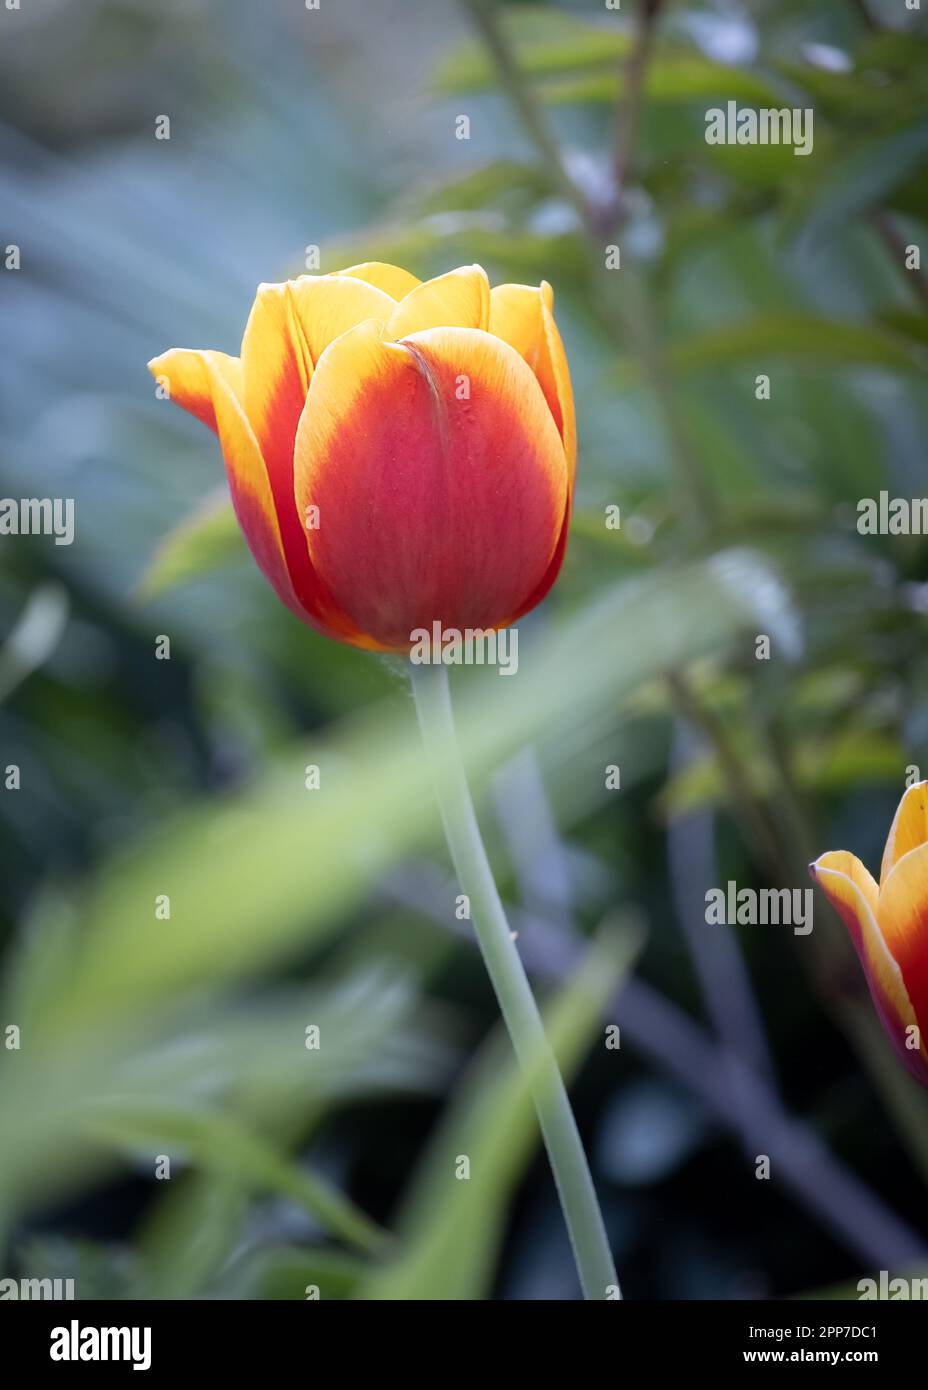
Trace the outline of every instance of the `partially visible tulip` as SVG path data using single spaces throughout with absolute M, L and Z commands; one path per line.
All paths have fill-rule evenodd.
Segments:
M 171 398 L 218 433 L 238 521 L 257 563 L 284 602 L 307 624 L 338 641 L 373 650 L 408 651 L 415 628 L 493 629 L 508 625 L 541 601 L 557 577 L 565 551 L 577 449 L 569 371 L 552 312 L 552 288 L 504 285 L 491 289 L 481 267 L 464 267 L 424 283 L 390 264 L 366 263 L 335 274 L 259 286 L 237 358 L 215 351 L 172 349 L 148 364 L 155 378 L 166 381 Z
M 923 781 L 907 790 L 898 807 L 884 850 L 879 886 L 859 859 L 845 851 L 827 853 L 810 866 L 810 871 L 846 924 L 862 964 L 881 1023 L 907 1068 L 924 1085 L 928 1086 L 928 859 L 928 782 Z

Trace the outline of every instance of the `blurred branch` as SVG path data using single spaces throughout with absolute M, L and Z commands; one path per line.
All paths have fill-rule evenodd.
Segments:
M 614 1002 L 615 1017 L 636 1046 L 685 1083 L 729 1126 L 745 1124 L 744 1137 L 755 1152 L 770 1155 L 771 1173 L 848 1249 L 856 1252 L 868 1267 L 901 1269 L 922 1263 L 928 1252 L 922 1239 L 839 1161 L 805 1123 L 784 1110 L 773 1091 L 737 1057 L 721 1046 L 713 1045 L 702 1031 L 667 999 L 640 980 L 631 980 Z M 731 1080 L 739 1078 L 738 1093 L 751 1099 L 747 1121 L 733 1110 Z
M 607 269 L 594 297 L 617 349 L 622 352 L 629 342 L 635 345 L 648 383 L 663 416 L 671 448 L 671 457 L 689 503 L 687 520 L 696 534 L 712 533 L 718 514 L 718 500 L 703 469 L 677 401 L 650 293 L 644 279 L 627 259 L 621 270 L 622 290 L 618 294 L 614 285 L 615 271 Z M 568 165 L 531 86 L 519 68 L 518 61 L 499 18 L 499 8 L 490 0 L 462 0 L 494 61 L 500 85 L 520 117 L 526 133 L 567 200 L 577 213 L 591 250 L 591 269 L 600 267 L 605 252 L 602 210 L 595 208 L 570 174 Z M 626 173 L 631 167 L 653 29 L 659 7 L 654 0 L 643 0 L 643 22 L 634 77 L 634 118 L 625 132 L 615 168 Z M 612 189 L 604 204 L 610 208 L 621 201 Z
M 879 27 L 865 0 L 852 0 L 853 5 L 864 24 L 867 29 L 874 31 Z
M 793 874 L 804 875 L 811 858 L 815 857 L 815 838 L 804 799 L 797 782 L 789 742 L 782 722 L 772 710 L 761 714 L 761 727 L 775 781 L 775 792 L 785 853 Z
M 785 884 L 790 879 L 790 865 L 776 829 L 769 819 L 763 801 L 755 793 L 739 753 L 729 738 L 724 725 L 704 702 L 699 701 L 683 673 L 677 671 L 669 673 L 667 680 L 677 708 L 688 722 L 703 733 L 713 751 L 747 827 L 749 836 L 767 871 L 776 880 Z
M 742 1057 L 749 1071 L 763 1078 L 775 1091 L 775 1070 L 736 934 L 723 930 L 707 930 L 704 911 L 707 890 L 716 884 L 714 818 L 709 808 L 697 808 L 673 817 L 666 832 L 671 891 L 676 915 L 686 939 L 716 1036 L 731 1054 Z M 675 734 L 672 759 L 675 772 L 689 761 L 695 740 L 689 730 L 678 725 Z M 748 1114 L 751 1104 L 750 1096 L 740 1096 L 741 1072 L 731 1075 L 731 1091 L 744 1117 L 745 1138 L 749 1136 Z
M 878 208 L 871 210 L 870 219 L 871 223 L 882 240 L 889 253 L 896 268 L 904 266 L 906 257 L 906 242 L 899 232 L 890 214 L 885 209 Z M 923 309 L 928 309 L 928 282 L 922 269 L 911 272 L 907 272 L 905 276 L 906 281 L 912 288 Z
M 542 108 L 535 99 L 530 84 L 522 73 L 500 23 L 494 0 L 461 0 L 493 58 L 501 87 L 520 117 L 528 136 L 548 170 L 552 174 L 564 197 L 574 208 L 584 227 L 591 228 L 595 222 L 593 210 L 585 195 L 570 176 L 558 142 L 549 127 Z
M 633 48 L 625 64 L 624 100 L 617 102 L 613 185 L 610 199 L 603 212 L 603 230 L 607 236 L 611 229 L 620 225 L 624 215 L 625 193 L 632 169 L 651 47 L 663 0 L 639 0 Z

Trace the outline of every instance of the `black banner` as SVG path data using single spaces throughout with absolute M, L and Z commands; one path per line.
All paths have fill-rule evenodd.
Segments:
M 618 1378 L 625 1367 L 662 1373 L 683 1370 L 695 1375 L 761 1367 L 824 1367 L 832 1371 L 862 1366 L 876 1372 L 907 1369 L 923 1356 L 926 1317 L 918 1302 L 789 1302 L 616 1302 L 598 1310 L 575 1305 L 555 1315 L 545 1304 L 543 1325 L 536 1324 L 537 1304 L 511 1304 L 480 1313 L 474 1306 L 429 1304 L 426 1325 L 398 1304 L 169 1302 L 8 1303 L 0 1309 L 0 1341 L 7 1366 L 13 1359 L 23 1370 L 48 1372 L 65 1380 L 82 1371 L 137 1371 L 156 1377 L 190 1370 L 232 1375 L 267 1374 L 269 1364 L 283 1372 L 321 1373 L 320 1352 L 343 1357 L 343 1367 L 354 1375 L 366 1354 L 374 1365 L 397 1364 L 398 1333 L 405 1344 L 402 1362 L 418 1361 L 422 1373 L 444 1378 L 446 1356 L 459 1373 L 471 1355 L 475 1366 L 489 1357 L 488 1342 L 473 1336 L 474 1322 L 490 1336 L 517 1333 L 519 1361 L 527 1368 L 538 1351 L 548 1356 L 554 1332 L 559 1357 L 605 1358 Z M 440 1327 L 446 1340 L 436 1359 L 434 1338 Z

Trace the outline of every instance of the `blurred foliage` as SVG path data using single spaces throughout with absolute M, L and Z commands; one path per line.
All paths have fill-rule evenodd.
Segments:
M 306 246 L 321 245 L 324 271 L 367 258 L 397 261 L 422 276 L 478 260 L 494 280 L 551 281 L 574 380 L 581 439 L 577 508 L 565 572 L 547 603 L 524 624 L 518 681 L 456 671 L 461 733 L 504 892 L 516 908 L 524 895 L 515 846 L 542 813 L 531 803 L 503 818 L 492 794 L 520 749 L 532 748 L 569 872 L 569 907 L 584 938 L 616 902 L 634 906 L 650 931 L 638 972 L 678 1006 L 714 1026 L 667 868 L 667 835 L 702 814 L 715 830 L 713 881 L 776 882 L 741 801 L 746 787 L 781 844 L 789 881 L 803 887 L 802 860 L 843 845 L 875 865 L 909 765 L 928 769 L 925 633 L 928 569 L 923 537 L 859 535 L 858 499 L 924 493 L 928 308 L 925 272 L 905 269 L 905 246 L 928 244 L 928 30 L 892 0 L 674 0 L 663 5 L 636 99 L 637 5 L 491 6 L 539 118 L 559 143 L 567 176 L 595 214 L 611 206 L 614 139 L 637 102 L 636 136 L 618 226 L 598 242 L 520 122 L 487 46 L 452 0 L 302 6 L 33 0 L 19 12 L 0 11 L 0 243 L 21 246 L 22 270 L 0 270 L 0 492 L 75 497 L 78 540 L 69 548 L 44 537 L 0 538 L 0 769 L 20 767 L 20 789 L 1 788 L 0 1201 L 5 1273 L 75 1276 L 80 1296 L 301 1298 L 314 1283 L 325 1297 L 573 1297 L 577 1294 L 551 1182 L 478 960 L 451 932 L 454 888 L 412 908 L 384 891 L 426 856 L 447 867 L 403 673 L 395 664 L 330 645 L 296 623 L 261 581 L 230 518 L 214 438 L 154 398 L 145 360 L 176 342 L 235 351 L 256 283 L 302 273 Z M 628 1295 L 731 1296 L 855 1287 L 860 1258 L 784 1186 L 761 1197 L 740 1145 L 646 1057 L 594 1047 L 601 1012 L 626 968 L 624 940 L 583 951 L 550 1006 Z M 773 928 L 739 935 L 784 1098 L 925 1245 L 923 1097 L 889 1080 L 845 940 L 823 913 L 809 948 Z M 814 151 L 705 144 L 705 109 L 726 102 L 814 108 Z M 702 721 L 699 748 L 681 765 L 672 752 L 684 718 L 665 677 L 683 673 Z M 482 1155 L 474 1181 L 455 1183 L 448 1155 Z M 171 141 L 154 140 L 154 113 L 171 114 Z M 621 795 L 605 790 L 603 768 L 621 763 Z M 539 888 L 542 926 L 565 928 Z M 605 244 L 621 245 L 622 269 L 604 271 Z M 754 660 L 755 634 L 771 637 L 772 660 Z M 171 1156 L 171 1182 L 154 1179 L 156 1155 Z M 322 768 L 321 792 L 304 789 L 308 763 Z M 154 659 L 158 635 L 171 636 L 171 661 Z M 171 921 L 154 919 L 160 893 L 171 895 Z M 10 1023 L 22 1031 L 18 1052 L 1 1047 Z M 755 398 L 756 374 L 770 375 L 770 400 Z M 621 529 L 604 527 L 608 505 L 621 506 Z M 711 506 L 696 516 L 693 477 Z

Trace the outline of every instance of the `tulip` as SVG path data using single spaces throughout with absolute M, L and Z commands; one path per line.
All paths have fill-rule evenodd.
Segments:
M 553 316 L 551 286 L 490 285 L 480 266 L 465 267 L 423 283 L 397 267 L 369 262 L 336 274 L 259 287 L 237 359 L 215 351 L 171 350 L 148 365 L 173 399 L 213 429 L 220 438 L 236 516 L 257 563 L 284 602 L 307 624 L 329 637 L 360 648 L 409 653 L 418 632 L 483 633 L 507 626 L 540 602 L 557 577 L 564 555 L 572 502 L 576 452 L 573 402 L 566 359 Z M 610 1300 L 620 1296 L 616 1273 L 579 1132 L 493 878 L 455 733 L 447 669 L 409 661 L 412 691 L 451 857 L 471 908 L 474 931 L 539 1118 L 585 1297 Z
M 928 781 L 910 787 L 903 796 L 890 829 L 882 861 L 879 886 L 859 859 L 847 851 L 828 852 L 810 866 L 810 871 L 847 926 L 861 962 L 881 1022 L 905 1066 L 923 1084 L 928 1086 L 928 865 Z
M 564 555 L 573 489 L 576 439 L 572 393 L 563 346 L 552 314 L 552 288 L 508 284 L 492 288 L 480 266 L 462 268 L 423 283 L 399 267 L 369 262 L 335 274 L 259 286 L 237 358 L 215 351 L 172 349 L 148 364 L 171 398 L 219 434 L 236 515 L 252 554 L 281 599 L 302 621 L 331 638 L 365 649 L 408 652 L 415 628 L 494 629 L 509 625 L 541 601 L 557 577 Z

